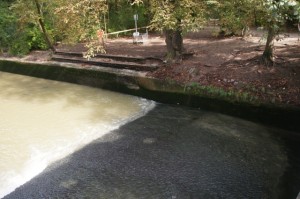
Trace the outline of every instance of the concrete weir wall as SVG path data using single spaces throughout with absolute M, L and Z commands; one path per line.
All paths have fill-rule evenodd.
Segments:
M 65 64 L 49 62 L 39 64 L 33 63 L 27 63 L 5 60 L 0 60 L 0 71 L 13 73 L 54 80 L 67 82 L 110 90 L 132 95 L 138 96 L 153 100 L 158 102 L 188 106 L 228 114 L 257 122 L 282 128 L 295 131 L 300 132 L 300 107 L 289 107 L 261 104 L 255 105 L 239 102 L 220 99 L 217 97 L 211 97 L 190 92 L 184 86 L 169 82 L 151 78 L 135 73 L 123 72 L 105 69 L 79 66 L 75 64 Z

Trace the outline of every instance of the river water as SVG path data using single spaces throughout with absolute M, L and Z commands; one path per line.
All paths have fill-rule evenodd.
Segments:
M 0 198 L 9 193 L 41 172 L 51 163 L 66 156 L 82 147 L 93 140 L 102 136 L 126 123 L 135 119 L 143 115 L 155 106 L 154 102 L 139 98 L 93 88 L 54 81 L 0 72 Z

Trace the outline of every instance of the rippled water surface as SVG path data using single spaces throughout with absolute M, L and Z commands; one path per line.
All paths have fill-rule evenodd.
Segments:
M 47 165 L 54 161 L 62 158 L 95 139 L 100 137 L 123 124 L 145 114 L 149 110 L 154 107 L 154 103 L 140 98 L 115 93 L 88 87 L 12 74 L 0 72 L 0 79 L 0 183 L 0 198 L 7 194 L 45 169 Z

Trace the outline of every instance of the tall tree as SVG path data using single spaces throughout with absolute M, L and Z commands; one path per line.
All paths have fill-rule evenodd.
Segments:
M 262 56 L 262 59 L 265 65 L 273 65 L 274 61 L 274 43 L 275 37 L 279 34 L 280 30 L 281 27 L 285 24 L 286 20 L 295 17 L 299 17 L 299 2 L 295 0 L 265 0 L 263 4 L 265 11 L 264 19 L 264 24 L 268 31 L 266 44 L 265 49 Z
M 103 20 L 102 14 L 107 12 L 107 7 L 106 0 L 92 0 L 94 1 L 86 0 L 70 0 L 68 1 L 59 1 L 57 4 L 54 12 L 58 19 L 60 19 L 56 21 L 56 27 L 63 35 L 63 40 L 70 42 L 78 42 L 79 39 L 84 41 L 92 39 L 96 36 L 96 31 L 102 26 Z
M 13 36 L 12 33 L 15 32 L 16 26 L 15 21 L 16 23 L 16 19 L 14 15 L 10 12 L 9 8 L 11 4 L 10 2 L 6 1 L 0 1 L 0 54 L 4 51 L 8 50 L 9 46 L 13 39 L 12 36 Z
M 54 52 L 56 51 L 52 42 L 51 41 L 46 29 L 43 17 L 43 13 L 41 5 L 39 1 L 40 0 L 34 0 L 35 5 L 38 18 L 37 19 L 39 26 L 45 38 L 45 40 L 47 43 L 49 48 Z
M 246 35 L 248 28 L 255 24 L 255 19 L 256 13 L 260 8 L 259 4 L 259 0 L 238 0 L 240 1 L 234 0 L 218 0 L 218 2 L 214 4 L 217 8 L 218 14 L 218 18 L 220 19 L 220 23 L 221 33 L 227 35 L 232 35 L 230 34 L 239 35 L 246 36 Z
M 175 60 L 180 60 L 182 56 L 183 50 L 183 38 L 182 36 L 185 31 L 194 30 L 201 27 L 203 24 L 205 16 L 204 14 L 205 0 L 150 0 L 145 3 L 150 4 L 150 11 L 152 14 L 151 27 L 154 29 L 163 31 L 165 35 L 165 40 L 167 47 L 167 54 L 166 58 L 167 62 L 172 62 Z M 135 0 L 133 3 L 137 4 L 144 3 L 144 0 Z
M 83 41 L 87 42 L 87 46 L 88 50 L 85 55 L 86 59 L 87 58 L 94 56 L 95 52 L 104 51 L 102 43 L 96 42 L 97 30 L 104 28 L 103 15 L 107 12 L 108 8 L 105 0 L 92 0 L 94 1 L 86 0 L 72 0 L 68 1 L 60 1 L 58 5 L 55 10 L 55 13 L 59 20 L 56 23 L 57 28 L 63 35 L 62 39 L 70 43 L 74 43 L 79 41 Z
M 107 9 L 106 0 L 68 0 L 70 1 L 56 0 L 49 1 L 47 0 L 16 0 L 11 7 L 18 17 L 20 24 L 23 25 L 34 24 L 39 27 L 50 49 L 55 50 L 53 45 L 54 41 L 54 38 L 58 38 L 69 43 L 81 41 L 91 41 L 88 44 L 88 51 L 87 55 L 91 55 L 96 51 L 103 49 L 98 43 L 91 43 L 95 40 L 96 32 L 100 27 L 102 20 L 101 14 L 106 12 Z M 47 28 L 51 23 L 51 36 Z
M 243 0 L 239 1 L 233 0 L 223 0 L 225 1 L 218 0 L 218 10 L 222 28 L 230 33 L 234 33 L 245 29 L 244 27 L 255 24 L 258 22 L 267 30 L 267 37 L 266 42 L 265 49 L 262 56 L 263 63 L 266 65 L 272 65 L 274 61 L 274 41 L 276 37 L 287 20 L 299 16 L 299 1 L 295 0 Z
M 49 48 L 53 51 L 55 51 L 52 40 L 48 34 L 45 22 L 45 17 L 44 13 L 48 13 L 51 3 L 47 3 L 49 2 L 45 0 L 17 0 L 12 4 L 11 9 L 12 9 L 19 20 L 19 25 L 23 26 L 27 26 L 29 24 L 34 24 L 38 26 L 43 34 L 46 42 Z

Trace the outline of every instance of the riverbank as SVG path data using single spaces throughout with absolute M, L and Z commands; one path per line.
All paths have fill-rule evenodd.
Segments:
M 256 105 L 259 104 L 271 104 L 277 106 L 285 106 L 300 107 L 300 44 L 297 32 L 290 32 L 280 35 L 275 43 L 276 51 L 275 49 L 276 60 L 275 65 L 271 67 L 266 67 L 260 64 L 259 59 L 263 51 L 264 45 L 264 32 L 251 29 L 250 36 L 245 38 L 235 37 L 218 38 L 211 35 L 216 28 L 211 28 L 207 28 L 197 33 L 190 33 L 185 36 L 184 45 L 185 51 L 192 54 L 181 61 L 181 63 L 166 65 L 161 65 L 157 70 L 146 73 L 147 77 L 154 78 L 182 86 L 201 94 L 213 96 L 231 101 L 244 102 Z M 119 38 L 106 40 L 105 47 L 107 54 L 115 56 L 134 57 L 150 57 L 163 60 L 166 50 L 164 38 L 158 35 L 150 35 L 149 39 L 146 43 L 138 45 L 133 44 L 131 38 Z M 39 63 L 43 62 L 48 63 L 51 59 L 51 53 L 43 51 L 34 51 L 24 57 L 8 57 L 8 59 L 33 63 Z M 74 52 L 81 53 L 87 50 L 83 44 L 71 45 L 58 45 L 56 50 L 64 52 Z M 82 68 L 89 68 L 88 64 L 82 64 Z M 2 59 L 7 57 L 1 55 Z M 109 62 L 115 62 L 110 59 Z
M 193 52 L 193 56 L 183 60 L 182 64 L 163 65 L 153 72 L 140 72 L 129 70 L 116 69 L 83 64 L 60 63 L 51 60 L 51 52 L 35 51 L 24 57 L 8 57 L 2 56 L 1 70 L 10 72 L 87 85 L 116 91 L 139 96 L 165 103 L 184 105 L 228 114 L 263 123 L 288 129 L 300 131 L 300 126 L 298 120 L 300 116 L 300 58 L 299 43 L 295 34 L 291 32 L 291 37 L 276 42 L 277 61 L 275 66 L 267 67 L 259 65 L 257 58 L 262 52 L 263 43 L 259 41 L 261 33 L 256 32 L 250 37 L 243 39 L 235 37 L 227 38 L 216 38 L 204 31 L 200 34 L 187 35 L 185 41 L 186 51 Z M 132 57 L 153 57 L 162 60 L 165 53 L 165 46 L 163 38 L 156 36 L 152 36 L 147 43 L 140 45 L 133 45 L 131 38 L 119 38 L 106 41 L 106 49 L 108 54 Z M 74 46 L 58 46 L 58 50 L 68 52 L 81 52 L 85 50 L 82 43 Z
M 61 81 L 101 88 L 142 97 L 153 100 L 158 102 L 188 106 L 227 114 L 266 124 L 275 126 L 286 129 L 300 131 L 300 126 L 298 120 L 300 117 L 300 108 L 293 106 L 270 104 L 253 104 L 242 101 L 232 100 L 226 97 L 220 98 L 218 93 L 203 92 L 203 89 L 194 88 L 168 81 L 148 77 L 146 73 L 140 72 L 134 72 L 127 70 L 114 69 L 95 66 L 84 66 L 76 64 L 61 63 L 45 61 L 40 63 L 26 61 L 24 62 L 8 60 L 0 62 L 0 69 L 1 71 Z
M 296 29 L 289 32 L 285 32 L 277 37 L 275 43 L 275 62 L 274 66 L 266 67 L 260 63 L 260 58 L 263 52 L 265 43 L 265 32 L 261 30 L 257 30 L 253 29 L 249 32 L 249 36 L 244 38 L 238 37 L 216 37 L 212 35 L 217 31 L 217 27 L 208 27 L 196 33 L 191 33 L 184 35 L 184 45 L 185 51 L 191 56 L 185 56 L 181 63 L 167 65 L 159 67 L 157 70 L 148 73 L 147 76 L 194 88 L 198 90 L 205 90 L 221 97 L 229 98 L 230 100 L 245 101 L 252 104 L 263 103 L 270 104 L 300 106 L 300 44 L 298 30 Z M 132 44 L 132 38 L 124 38 L 108 39 L 106 42 L 106 53 L 113 55 L 119 55 L 131 57 L 155 57 L 163 60 L 166 53 L 165 41 L 163 36 L 150 34 L 149 39 L 146 43 L 139 45 Z M 83 44 L 72 46 L 58 46 L 58 50 L 76 52 L 82 52 L 86 50 Z

